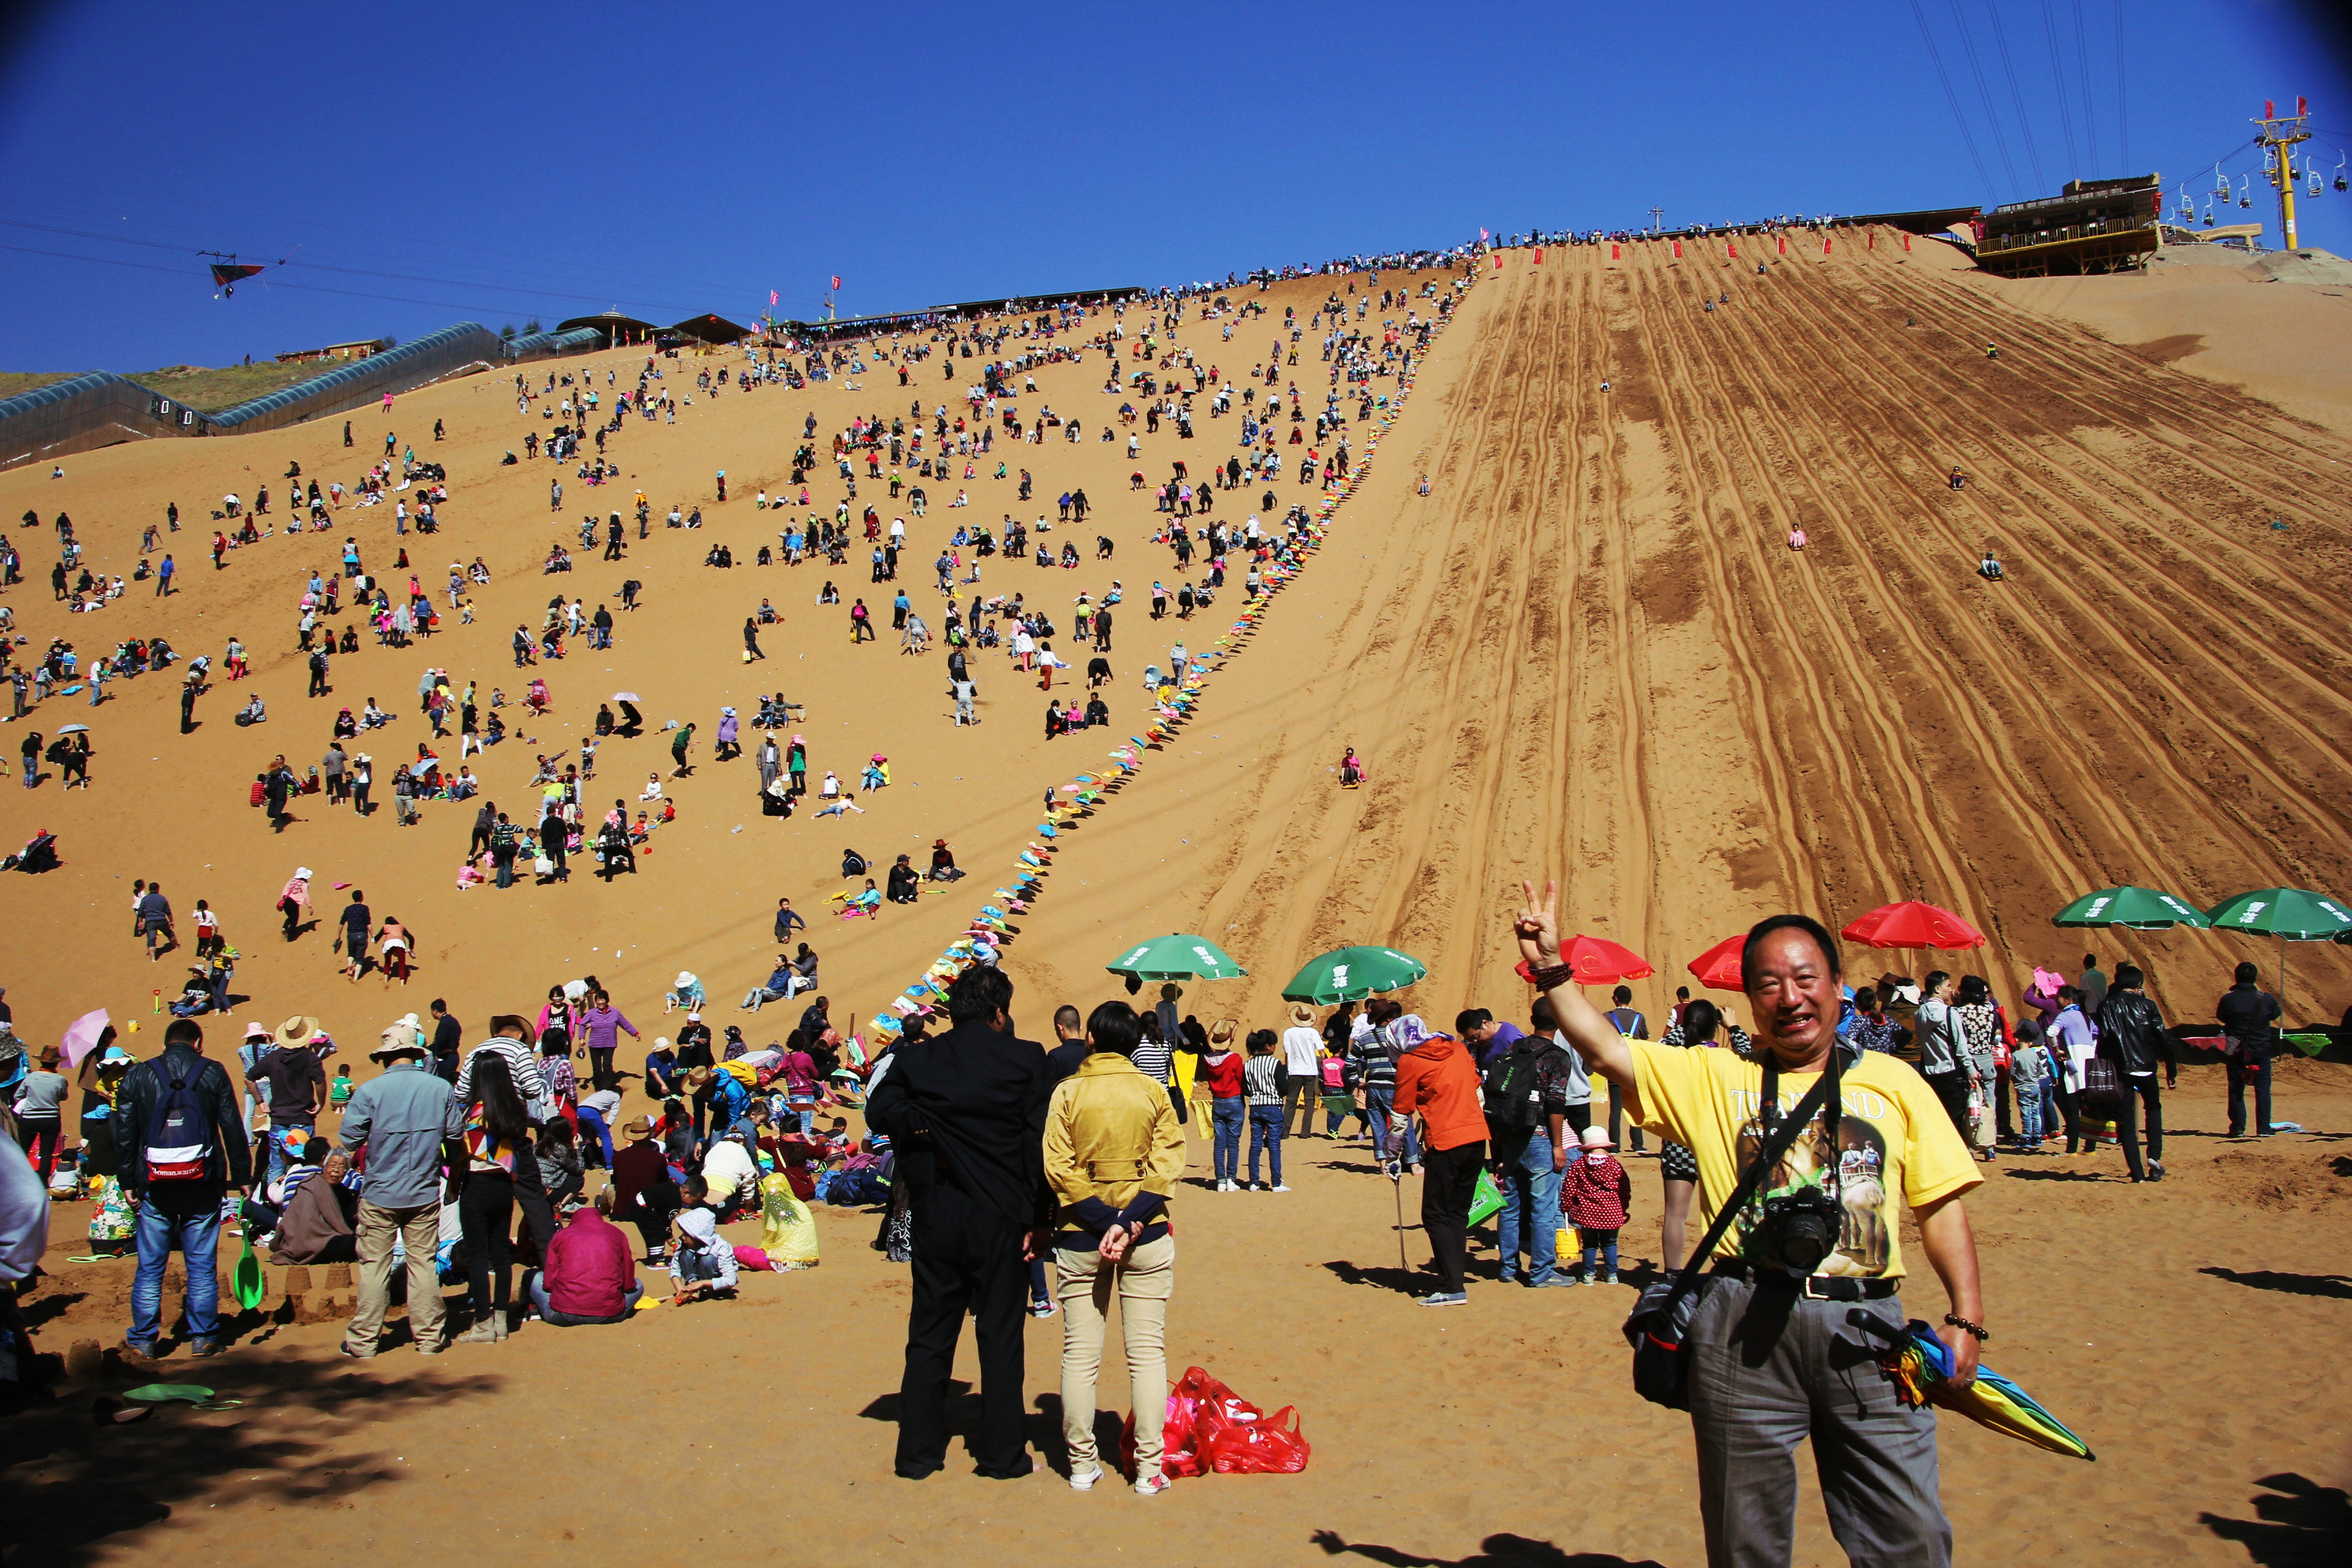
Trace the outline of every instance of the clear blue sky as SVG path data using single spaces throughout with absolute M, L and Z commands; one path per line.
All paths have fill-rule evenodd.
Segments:
M 2289 0 L 1825 0 L 1807 7 L 1702 3 L 1622 7 L 1231 5 L 815 7 L 795 5 L 163 5 L 81 0 L 0 24 L 0 370 L 228 363 L 329 341 L 623 309 L 667 321 L 705 309 L 748 320 L 778 290 L 783 315 L 814 315 L 835 273 L 845 314 L 1013 292 L 1181 280 L 1360 250 L 1453 243 L 1486 227 L 1637 226 L 1655 204 L 1672 224 L 1787 214 L 1885 210 L 2048 195 L 2066 176 L 2161 169 L 2170 188 L 2210 189 L 2214 158 L 2243 146 L 2263 98 L 2312 98 L 2328 170 L 2352 142 L 2352 93 L 2340 58 Z M 291 262 L 215 300 L 197 250 Z M 2352 254 L 2352 192 L 2312 204 L 2303 242 Z M 1923 16 L 1961 110 L 1958 121 L 1920 28 Z

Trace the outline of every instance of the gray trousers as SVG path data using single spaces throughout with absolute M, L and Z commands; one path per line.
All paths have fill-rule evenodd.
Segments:
M 1949 1568 L 1952 1533 L 1940 1504 L 1934 1412 L 1903 1406 L 1875 1364 L 1890 1340 L 1855 1326 L 1864 1315 L 1896 1329 L 1906 1321 L 1899 1299 L 1864 1302 L 1825 1302 L 1726 1278 L 1709 1278 L 1691 1331 L 1690 1404 L 1699 1466 L 1701 1505 L 1710 1568 L 1787 1568 L 1792 1558 L 1797 1486 L 1795 1447 L 1809 1436 L 1832 1532 L 1856 1568 Z

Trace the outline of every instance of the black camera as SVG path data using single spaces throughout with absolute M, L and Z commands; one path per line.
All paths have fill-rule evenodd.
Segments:
M 1843 1213 L 1840 1201 L 1819 1188 L 1810 1186 L 1766 1200 L 1760 1229 L 1767 1252 L 1786 1270 L 1797 1276 L 1811 1276 L 1835 1248 L 1842 1234 Z

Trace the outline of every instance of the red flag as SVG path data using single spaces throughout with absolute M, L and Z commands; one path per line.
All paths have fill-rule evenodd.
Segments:
M 1672 241 L 1672 252 L 1674 257 L 1678 259 L 1682 257 L 1682 247 L 1678 237 Z
M 1737 258 L 1738 255 L 1736 240 L 1728 242 L 1728 256 L 1732 258 Z
M 1779 253 L 1783 255 L 1787 253 L 1786 235 L 1780 235 L 1777 237 Z
M 1489 232 L 1486 227 L 1482 226 L 1480 230 L 1480 239 L 1482 243 L 1486 242 L 1489 237 Z
M 771 304 L 772 309 L 779 303 L 779 296 L 776 290 L 772 289 L 770 297 Z
M 1907 253 L 1912 249 L 1911 237 L 1906 231 L 1904 236 L 1903 247 Z
M 1533 258 L 1533 263 L 1539 265 L 1542 259 L 1542 250 L 1539 247 L 1535 248 Z
M 1827 255 L 1831 253 L 1832 242 L 1831 237 L 1825 234 L 1823 240 L 1823 255 Z
M 1866 232 L 1866 248 L 1874 250 L 1875 229 Z
M 841 279 L 837 274 L 832 277 L 831 284 L 833 290 L 837 292 L 841 287 Z
M 1494 257 L 1496 270 L 1501 270 L 1503 264 L 1503 260 L 1498 251 Z
M 1620 259 L 1620 245 L 1612 241 L 1611 250 L 1612 260 Z

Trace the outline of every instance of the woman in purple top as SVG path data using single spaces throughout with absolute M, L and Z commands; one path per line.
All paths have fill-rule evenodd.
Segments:
M 614 1062 L 618 1031 L 625 1031 L 635 1040 L 640 1033 L 623 1014 L 612 1006 L 607 994 L 600 991 L 592 994 L 590 1006 L 580 1019 L 590 1059 L 592 1080 L 599 1091 L 609 1089 L 614 1085 Z

